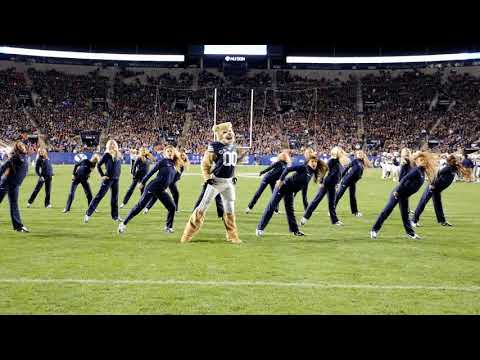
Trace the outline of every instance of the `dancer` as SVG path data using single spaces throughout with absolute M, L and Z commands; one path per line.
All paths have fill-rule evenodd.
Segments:
M 179 196 L 180 196 L 178 188 L 176 184 L 181 178 L 184 172 L 189 165 L 189 161 L 188 157 L 186 153 L 182 151 L 179 156 L 182 161 L 182 164 L 176 174 L 173 182 L 169 186 L 169 191 L 173 198 L 174 204 L 175 202 L 176 212 L 180 211 L 179 210 Z M 148 213 L 149 211 L 157 201 L 157 197 L 153 197 L 146 206 L 144 210 L 144 214 Z
M 344 169 L 342 173 L 342 179 L 338 190 L 336 194 L 335 201 L 335 207 L 337 207 L 340 200 L 348 187 L 350 196 L 350 206 L 352 214 L 357 217 L 361 217 L 362 213 L 358 211 L 356 196 L 356 185 L 358 181 L 362 178 L 363 172 L 365 167 L 369 167 L 371 166 L 367 156 L 362 150 L 355 151 L 355 158 Z
M 62 213 L 67 213 L 70 211 L 72 203 L 74 199 L 75 193 L 78 185 L 81 184 L 84 190 L 87 200 L 87 206 L 89 205 L 93 197 L 88 179 L 89 179 L 91 172 L 96 166 L 99 161 L 100 157 L 98 154 L 94 154 L 90 160 L 84 159 L 78 163 L 76 163 L 73 170 L 72 181 L 69 194 L 65 208 Z
M 84 223 L 88 223 L 90 218 L 109 189 L 111 189 L 111 216 L 114 221 L 121 221 L 118 215 L 118 199 L 119 181 L 121 173 L 121 154 L 119 150 L 117 142 L 114 140 L 109 140 L 106 145 L 106 151 L 97 165 L 97 170 L 102 178 L 102 182 L 99 190 L 97 194 L 91 202 L 84 217 Z M 106 171 L 104 173 L 102 167 L 105 164 Z
M 309 204 L 301 220 L 301 225 L 305 225 L 325 195 L 327 194 L 330 219 L 333 225 L 340 226 L 344 224 L 338 219 L 335 208 L 335 202 L 336 188 L 341 176 L 341 165 L 348 165 L 349 160 L 344 150 L 340 147 L 337 146 L 331 149 L 331 158 L 328 162 L 328 173 L 322 181 L 318 191 L 313 200 Z
M 50 200 L 51 194 L 51 187 L 52 183 L 53 169 L 51 163 L 49 159 L 47 150 L 44 148 L 39 148 L 38 152 L 38 156 L 35 167 L 35 171 L 39 178 L 37 183 L 27 203 L 27 207 L 30 208 L 44 184 L 45 186 L 45 197 L 44 204 L 45 208 L 51 208 Z
M 165 233 L 174 233 L 173 225 L 175 213 L 175 205 L 172 199 L 166 190 L 173 182 L 176 174 L 179 170 L 183 163 L 178 152 L 175 147 L 168 145 L 164 151 L 164 158 L 158 161 L 154 167 L 149 172 L 141 181 L 141 187 L 144 187 L 148 180 L 157 172 L 157 177 L 146 186 L 141 198 L 137 204 L 131 209 L 124 221 L 119 224 L 118 231 L 119 234 L 126 232 L 126 226 L 150 201 L 154 197 L 161 201 L 167 210 L 167 214 L 166 223 L 164 229 Z
M 285 169 L 277 183 L 276 188 L 257 226 L 256 233 L 257 236 L 264 236 L 264 231 L 280 201 L 284 199 L 286 215 L 290 232 L 297 236 L 306 236 L 298 228 L 294 212 L 294 197 L 295 193 L 304 188 L 310 181 L 313 176 L 315 181 L 318 184 L 327 171 L 327 166 L 323 161 L 318 159 L 315 155 L 311 155 L 304 165 L 293 166 Z M 294 175 L 285 180 L 286 177 L 289 172 L 295 172 Z
M 455 155 L 453 154 L 447 157 L 447 165 L 439 171 L 433 182 L 427 186 L 417 207 L 414 215 L 412 219 L 412 227 L 420 227 L 419 221 L 420 217 L 423 212 L 428 201 L 432 198 L 437 221 L 440 225 L 449 227 L 454 226 L 448 222 L 445 217 L 442 204 L 441 193 L 451 185 L 456 175 L 462 172 L 464 174 L 465 170 Z
M 142 147 L 139 151 L 139 155 L 137 156 L 131 171 L 132 177 L 132 182 L 128 189 L 120 206 L 121 209 L 127 204 L 137 185 L 138 185 L 148 172 L 149 168 L 150 161 L 155 161 L 155 157 L 145 148 Z M 143 191 L 140 192 L 143 193 Z
M 436 168 L 435 160 L 431 153 L 425 151 L 414 153 L 412 160 L 416 167 L 411 170 L 407 175 L 403 177 L 399 184 L 398 184 L 390 195 L 388 203 L 379 215 L 371 230 L 370 235 L 372 239 L 376 239 L 378 232 L 381 228 L 384 222 L 389 216 L 397 204 L 399 205 L 404 228 L 408 237 L 415 239 L 421 239 L 414 231 L 408 216 L 408 199 L 420 189 L 424 182 L 426 175 L 430 183 L 432 182 L 435 174 Z
M 276 182 L 278 181 L 283 172 L 287 167 L 291 165 L 291 159 L 289 153 L 286 151 L 282 151 L 278 156 L 278 161 L 274 163 L 270 166 L 260 172 L 260 176 L 264 175 L 260 183 L 260 185 L 253 197 L 249 203 L 245 211 L 248 214 L 253 208 L 265 189 L 266 189 L 269 185 L 273 194 Z M 278 214 L 278 206 L 275 210 Z
M 18 232 L 28 233 L 29 231 L 22 222 L 18 205 L 19 190 L 28 172 L 28 167 L 27 148 L 22 142 L 17 141 L 14 145 L 5 162 L 0 167 L 0 205 L 6 194 L 8 194 L 10 213 L 13 229 Z

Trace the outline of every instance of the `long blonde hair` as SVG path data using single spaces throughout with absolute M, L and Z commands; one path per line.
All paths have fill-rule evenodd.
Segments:
M 279 155 L 278 153 L 277 159 L 280 161 L 284 161 L 288 164 L 291 164 L 292 161 L 290 156 L 288 152 L 284 150 Z
M 350 162 L 348 157 L 346 153 L 341 147 L 337 146 L 336 146 L 332 148 L 330 153 L 332 158 L 338 159 L 340 163 L 344 166 L 348 164 Z
M 412 159 L 415 163 L 417 166 L 416 162 L 418 159 L 423 160 L 423 164 L 419 166 L 425 167 L 425 172 L 430 183 L 432 183 L 436 175 L 437 171 L 437 162 L 435 156 L 431 153 L 427 151 L 418 151 L 413 155 Z
M 41 146 L 38 150 L 38 155 L 43 158 L 48 159 L 48 152 L 46 148 L 42 147 Z
M 449 154 L 446 160 L 448 165 L 454 168 L 458 174 L 463 174 L 461 175 L 465 176 L 467 175 L 467 171 L 465 167 L 461 164 L 457 156 L 454 155 L 456 154 L 451 154 L 450 156 Z
M 141 147 L 138 152 L 140 158 L 142 162 L 146 162 L 148 160 L 146 159 L 154 160 L 154 156 L 149 152 L 147 148 L 143 147 Z
M 188 169 L 187 168 L 190 164 L 188 157 L 185 151 L 181 151 L 180 153 L 180 157 L 183 163 L 183 165 L 184 169 Z
M 13 147 L 10 153 L 11 156 L 18 155 L 24 155 L 28 153 L 28 150 L 26 146 L 23 142 L 19 141 L 17 141 L 13 146 Z
M 90 160 L 91 163 L 91 167 L 94 168 L 96 166 L 100 159 L 100 155 L 98 153 L 94 153 L 96 154 L 93 154 Z
M 121 158 L 121 153 L 120 153 L 118 144 L 115 140 L 111 139 L 109 140 L 108 140 L 106 144 L 106 148 L 105 152 L 110 154 L 114 160 L 120 160 Z
M 365 167 L 371 167 L 371 164 L 369 160 L 367 155 L 366 155 L 364 151 L 360 150 L 357 150 L 355 153 L 356 158 L 362 161 Z

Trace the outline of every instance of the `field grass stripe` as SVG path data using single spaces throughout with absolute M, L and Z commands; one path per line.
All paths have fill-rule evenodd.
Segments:
M 282 282 L 260 281 L 237 281 L 181 280 L 172 279 L 158 280 L 126 280 L 104 279 L 41 279 L 19 278 L 0 279 L 0 283 L 7 284 L 69 284 L 92 285 L 154 285 L 158 286 L 167 285 L 213 286 L 220 287 L 250 286 L 271 287 L 309 288 L 330 289 L 351 289 L 374 290 L 415 290 L 438 291 L 475 292 L 480 292 L 480 286 L 459 286 L 437 285 L 433 286 L 425 285 L 384 285 L 362 284 L 339 284 L 319 283 L 297 282 Z

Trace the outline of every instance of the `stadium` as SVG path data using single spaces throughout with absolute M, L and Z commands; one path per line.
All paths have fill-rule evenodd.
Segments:
M 315 56 L 292 53 L 283 45 L 191 45 L 182 53 L 46 48 L 0 45 L 0 314 L 480 314 L 480 276 L 478 239 L 480 190 L 480 51 L 361 56 Z

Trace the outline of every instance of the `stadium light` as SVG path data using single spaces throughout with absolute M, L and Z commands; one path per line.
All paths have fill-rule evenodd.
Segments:
M 204 45 L 204 55 L 267 55 L 267 45 Z
M 0 47 L 0 53 L 6 54 L 28 56 L 42 57 L 65 58 L 74 59 L 97 60 L 135 61 L 162 62 L 184 62 L 184 55 L 158 55 L 136 54 L 101 53 L 79 52 L 65 51 L 43 50 L 22 48 L 10 47 Z
M 428 55 L 400 56 L 364 57 L 320 57 L 298 56 L 287 56 L 286 61 L 287 63 L 298 64 L 375 64 L 398 63 L 411 63 L 430 62 L 453 61 L 460 61 L 480 59 L 480 52 L 474 53 L 464 53 L 450 54 Z

